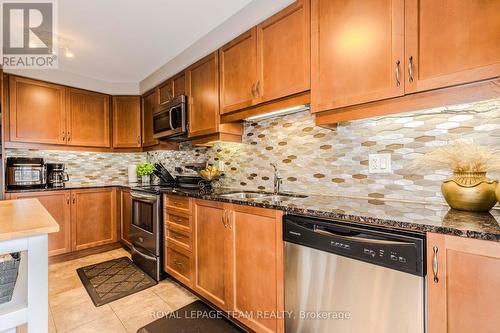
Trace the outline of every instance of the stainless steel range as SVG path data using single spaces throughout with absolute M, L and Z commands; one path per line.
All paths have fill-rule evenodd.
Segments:
M 162 203 L 160 192 L 152 188 L 135 188 L 131 190 L 132 204 L 132 217 L 130 233 L 130 237 L 132 244 L 132 261 L 158 282 L 163 279 L 163 256 L 162 252 L 163 246 L 163 224 L 161 211 Z

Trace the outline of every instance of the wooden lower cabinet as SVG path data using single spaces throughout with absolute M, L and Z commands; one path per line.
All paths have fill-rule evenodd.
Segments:
M 170 195 L 164 195 L 164 265 L 164 270 L 169 274 L 188 287 L 193 288 L 193 272 L 194 258 L 192 252 L 192 234 L 193 230 L 192 226 L 191 207 L 193 199 Z
M 120 240 L 126 245 L 130 248 L 132 244 L 130 238 L 130 231 L 132 219 L 132 200 L 131 195 L 129 189 L 121 189 L 121 205 L 120 228 Z
M 427 237 L 428 319 L 428 333 L 464 333 L 473 332 L 490 333 L 497 332 L 500 324 L 500 301 L 496 291 L 499 285 L 500 277 L 500 243 L 491 241 L 485 241 L 445 235 L 429 233 Z
M 71 252 L 71 212 L 70 191 L 64 190 L 62 191 L 44 191 L 36 192 L 14 193 L 10 194 L 11 200 L 34 198 L 38 199 L 41 203 L 53 217 L 59 225 L 60 229 L 57 233 L 48 234 L 48 255 L 51 256 Z
M 229 212 L 230 220 L 231 241 L 230 268 L 234 275 L 231 280 L 232 298 L 230 302 L 232 311 L 239 313 L 254 313 L 253 317 L 238 316 L 241 322 L 256 332 L 284 332 L 284 323 L 282 319 L 272 318 L 267 319 L 254 315 L 258 312 L 275 314 L 284 310 L 283 246 L 282 233 L 282 212 L 274 210 L 237 205 L 232 205 Z
M 72 250 L 80 250 L 115 242 L 117 241 L 116 224 L 116 190 L 112 188 L 97 188 L 95 189 L 72 190 L 71 195 L 72 207 L 71 211 L 72 229 Z
M 274 314 L 284 311 L 282 219 L 282 212 L 274 210 L 202 200 L 194 200 L 193 207 L 194 228 L 193 232 L 194 244 L 194 291 L 221 309 L 237 313 L 237 320 L 256 332 L 284 332 L 284 323 L 282 319 L 262 319 L 257 313 L 267 311 Z
M 195 267 L 194 290 L 218 307 L 224 310 L 230 310 L 231 289 L 231 262 L 231 231 L 224 225 L 224 219 L 226 212 L 226 205 L 222 203 L 212 201 L 196 200 L 194 204 L 194 233 Z

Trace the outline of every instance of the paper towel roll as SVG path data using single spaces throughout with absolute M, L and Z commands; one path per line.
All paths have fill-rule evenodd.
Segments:
M 128 168 L 128 179 L 129 183 L 137 183 L 138 180 L 137 175 L 137 165 L 133 164 L 135 165 L 129 165 Z

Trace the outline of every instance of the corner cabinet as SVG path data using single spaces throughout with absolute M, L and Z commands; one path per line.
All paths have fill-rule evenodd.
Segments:
M 193 289 L 215 305 L 224 310 L 242 314 L 235 318 L 256 332 L 284 332 L 284 321 L 279 318 L 262 318 L 256 315 L 258 311 L 277 313 L 284 310 L 282 218 L 282 212 L 274 210 L 202 200 L 195 200 L 193 209 L 194 221 L 194 233 L 195 275 Z M 250 313 L 255 315 L 243 316 Z
M 134 148 L 141 147 L 141 113 L 140 96 L 113 96 L 112 100 L 113 128 L 113 148 Z
M 500 324 L 500 302 L 497 291 L 499 286 L 500 276 L 500 242 L 478 240 L 440 234 L 428 233 L 427 238 L 427 270 L 428 302 L 428 333 L 442 333 L 497 332 Z
M 116 190 L 112 188 L 98 188 L 94 189 L 72 190 L 71 194 L 72 210 L 71 208 L 72 232 L 72 250 L 80 250 L 88 248 L 112 243 L 117 241 L 116 222 L 117 221 L 116 214 Z
M 9 76 L 9 87 L 10 103 L 9 107 L 10 117 L 10 141 L 32 143 L 59 144 L 66 145 L 66 90 L 63 86 L 13 76 Z
M 110 99 L 108 95 L 101 94 L 78 89 L 68 88 L 66 93 L 67 129 L 67 144 L 70 145 L 94 147 L 111 147 L 110 118 Z

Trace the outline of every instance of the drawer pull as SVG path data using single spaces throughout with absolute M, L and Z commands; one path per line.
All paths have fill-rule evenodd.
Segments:
M 183 239 L 183 237 L 175 235 L 172 237 L 175 239 Z
M 180 262 L 176 260 L 174 260 L 174 264 L 179 267 L 182 268 L 183 266 L 184 265 Z
M 435 246 L 433 248 L 433 264 L 432 262 L 433 278 L 434 282 L 437 283 L 439 282 L 438 273 L 438 267 L 439 269 L 438 262 L 438 248 L 439 247 Z

